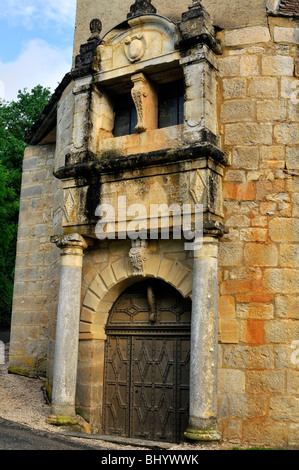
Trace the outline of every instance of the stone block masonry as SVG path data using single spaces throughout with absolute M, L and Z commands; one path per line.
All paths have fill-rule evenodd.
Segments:
M 55 145 L 45 145 L 43 146 L 27 147 L 24 157 L 18 233 L 12 323 L 16 326 L 12 329 L 10 347 L 10 371 L 26 375 L 45 375 L 48 337 L 48 310 L 50 298 L 51 274 L 51 248 L 50 237 L 52 233 L 52 225 L 53 211 L 50 203 L 53 199 L 53 191 L 54 183 L 52 175 L 54 164 Z
M 298 150 L 299 102 L 298 98 L 299 82 L 295 72 L 295 63 L 298 51 L 298 29 L 295 22 L 269 17 L 269 27 L 259 26 L 229 30 L 219 33 L 225 47 L 223 57 L 219 58 L 219 104 L 218 113 L 223 149 L 231 155 L 231 166 L 224 171 L 224 191 L 225 222 L 230 231 L 220 242 L 219 307 L 219 333 L 220 347 L 219 394 L 220 423 L 225 441 L 282 446 L 299 444 L 298 425 L 299 385 L 299 367 L 292 355 L 292 343 L 299 339 L 299 273 Z M 231 388 L 232 383 L 238 384 Z

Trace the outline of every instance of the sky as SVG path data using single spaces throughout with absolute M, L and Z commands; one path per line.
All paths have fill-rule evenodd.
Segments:
M 9 101 L 15 100 L 19 90 L 30 90 L 37 85 L 50 88 L 52 93 L 61 81 L 66 73 L 71 70 L 72 60 L 72 50 L 75 24 L 76 0 L 0 0 L 0 98 Z

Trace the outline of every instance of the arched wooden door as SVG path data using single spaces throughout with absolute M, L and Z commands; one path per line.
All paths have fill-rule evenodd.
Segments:
M 135 284 L 121 295 L 111 310 L 106 330 L 107 337 L 105 355 L 103 429 L 106 434 L 150 440 L 170 442 L 180 442 L 188 424 L 189 406 L 189 377 L 191 302 L 185 299 L 174 289 L 163 281 L 151 280 Z

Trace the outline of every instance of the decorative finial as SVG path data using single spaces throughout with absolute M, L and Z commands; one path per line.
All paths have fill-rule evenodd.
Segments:
M 96 19 L 92 19 L 90 23 L 90 31 L 92 35 L 91 36 L 88 40 L 90 41 L 96 39 L 100 39 L 100 35 L 102 30 L 102 23 L 99 19 L 95 18 Z
M 130 7 L 130 11 L 127 16 L 128 19 L 137 16 L 145 14 L 155 14 L 157 10 L 156 9 L 151 3 L 151 0 L 135 0 L 135 3 Z
M 190 10 L 198 8 L 202 9 L 203 8 L 200 2 L 201 1 L 196 0 L 192 0 L 192 5 L 191 5 L 188 7 L 189 9 Z
M 201 6 L 200 2 L 197 0 L 192 0 L 192 4 L 193 5 L 189 6 L 189 9 L 195 8 Z
M 96 51 L 101 39 L 100 36 L 102 29 L 102 24 L 99 19 L 95 18 L 90 23 L 90 29 L 91 35 L 85 44 L 81 44 L 80 49 L 80 54 L 77 55 L 75 59 L 75 69 L 80 71 L 81 77 L 83 72 L 88 74 L 92 72 L 97 70 L 100 58 L 97 56 Z

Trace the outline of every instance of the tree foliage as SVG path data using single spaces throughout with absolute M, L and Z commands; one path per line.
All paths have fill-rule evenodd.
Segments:
M 18 92 L 17 99 L 10 102 L 0 101 L 0 329 L 9 327 L 11 313 L 15 259 L 20 190 L 21 188 L 22 166 L 24 151 L 26 146 L 25 141 L 26 136 L 34 123 L 38 118 L 42 110 L 47 103 L 51 95 L 50 90 L 39 85 L 29 92 L 25 89 Z

